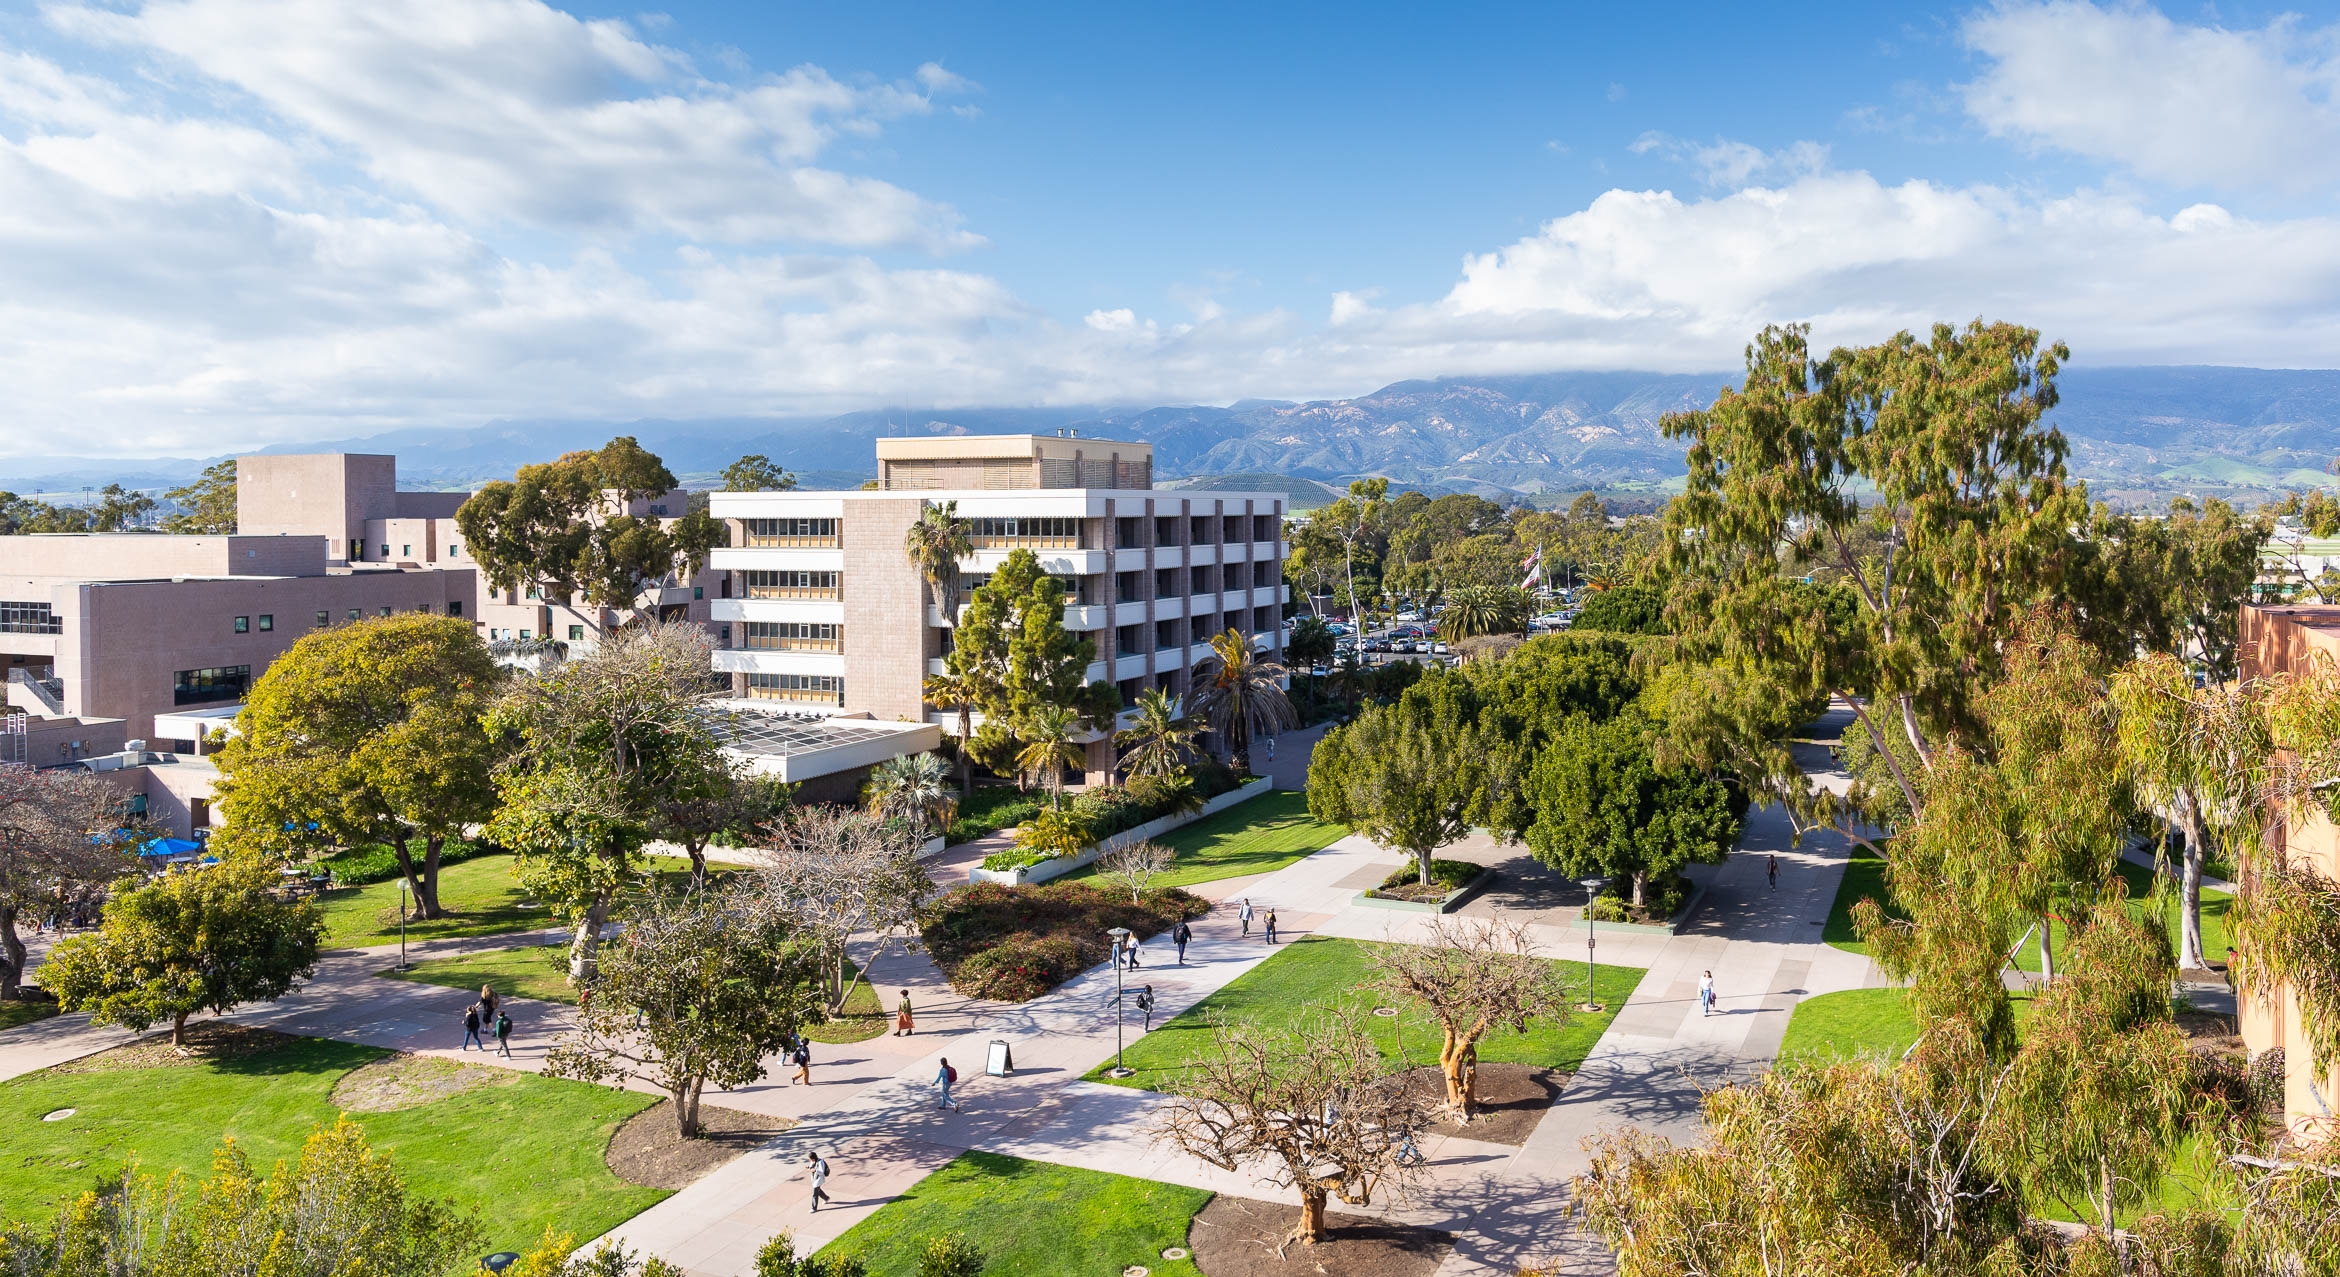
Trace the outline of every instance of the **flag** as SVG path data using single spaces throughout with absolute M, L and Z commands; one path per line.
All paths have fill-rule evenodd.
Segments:
M 1520 588 L 1524 590 L 1532 588 L 1541 581 L 1542 573 L 1543 548 L 1540 544 L 1523 562 L 1522 567 L 1525 574 Z

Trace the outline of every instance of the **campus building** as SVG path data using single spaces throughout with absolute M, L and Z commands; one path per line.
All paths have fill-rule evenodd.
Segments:
M 2301 1029 L 2299 1001 L 2287 984 L 2270 981 L 2258 987 L 2246 985 L 2237 989 L 2240 1031 L 2253 1058 L 2270 1049 L 2282 1049 L 2285 1068 L 2284 1107 L 2286 1120 L 2296 1129 L 2340 1130 L 2340 1061 L 2319 1075 L 2313 1064 L 2314 1048 Z M 2316 659 L 2340 660 L 2340 606 L 2243 607 L 2240 631 L 2241 675 L 2248 680 L 2302 669 Z M 2340 880 L 2340 830 L 2316 804 L 2303 804 L 2291 809 L 2268 812 L 2270 854 L 2331 879 Z
M 1017 549 L 1034 550 L 1043 569 L 1067 582 L 1066 627 L 1093 637 L 1098 653 L 1086 676 L 1118 686 L 1126 706 L 1148 687 L 1186 694 L 1194 667 L 1210 657 L 1209 639 L 1231 628 L 1247 634 L 1267 659 L 1282 660 L 1284 493 L 1226 491 L 1155 491 L 1150 444 L 1085 438 L 1060 434 L 889 438 L 877 440 L 878 481 L 861 491 L 714 493 L 709 509 L 730 528 L 729 546 L 712 552 L 711 566 L 728 574 L 728 587 L 710 609 L 721 643 L 714 669 L 731 677 L 737 705 L 822 716 L 927 723 L 955 732 L 956 712 L 924 704 L 922 680 L 943 670 L 951 629 L 904 547 L 905 535 L 927 506 L 948 501 L 972 525 L 974 552 L 961 563 L 954 611 Z M 1103 734 L 1087 745 L 1091 775 L 1110 773 L 1115 752 Z

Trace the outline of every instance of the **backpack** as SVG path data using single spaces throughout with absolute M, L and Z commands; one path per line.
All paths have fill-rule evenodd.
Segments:
M 955 1084 L 958 1079 L 958 1074 L 956 1068 L 945 1064 L 944 1069 L 946 1084 Z
M 499 1037 L 508 1037 L 512 1028 L 512 1022 L 507 1014 L 499 1013 L 496 1024 L 496 1030 Z

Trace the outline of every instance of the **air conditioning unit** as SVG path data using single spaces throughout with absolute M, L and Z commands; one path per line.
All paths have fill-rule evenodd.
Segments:
M 133 739 L 125 741 L 124 752 L 131 753 L 143 753 L 147 748 L 147 741 L 143 739 Z

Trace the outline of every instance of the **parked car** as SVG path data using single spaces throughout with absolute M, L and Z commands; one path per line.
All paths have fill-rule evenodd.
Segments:
M 1431 644 L 1428 650 L 1435 655 L 1447 655 L 1449 652 L 1448 644 L 1442 641 L 1438 641 Z

